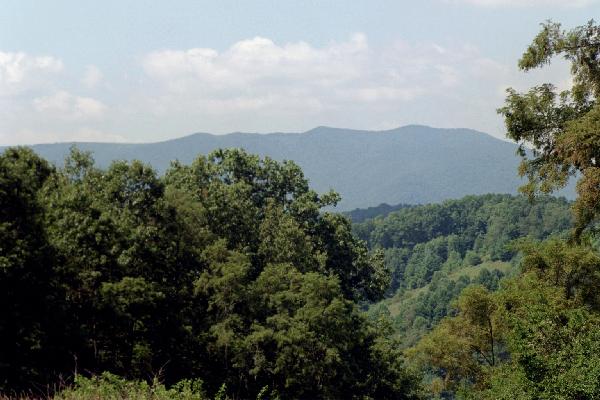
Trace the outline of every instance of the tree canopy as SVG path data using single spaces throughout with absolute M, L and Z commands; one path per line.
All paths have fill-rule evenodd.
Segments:
M 114 161 L 107 170 L 97 168 L 90 155 L 73 149 L 63 168 L 55 168 L 26 148 L 13 148 L 0 155 L 0 294 L 3 304 L 11 305 L 0 317 L 0 390 L 19 390 L 51 384 L 64 377 L 110 372 L 129 379 L 146 380 L 158 375 L 168 386 L 183 379 L 202 379 L 205 393 L 215 393 L 224 386 L 230 398 L 254 398 L 260 393 L 289 398 L 417 398 L 416 385 L 411 374 L 405 370 L 398 346 L 359 311 L 358 303 L 380 299 L 389 285 L 389 274 L 379 253 L 370 254 L 363 242 L 353 237 L 349 220 L 321 209 L 335 204 L 339 197 L 334 192 L 320 195 L 311 190 L 301 170 L 292 162 L 277 162 L 235 150 L 216 151 L 187 165 L 175 162 L 163 177 L 141 162 Z
M 466 287 L 472 284 L 479 284 L 490 290 L 498 290 L 500 279 L 518 273 L 520 252 L 510 244 L 518 238 L 541 240 L 551 237 L 568 237 L 572 222 L 569 202 L 562 198 L 540 197 L 533 204 L 524 196 L 490 195 L 470 196 L 437 204 L 414 206 L 353 224 L 355 234 L 367 242 L 372 250 L 383 252 L 385 262 L 392 273 L 392 284 L 387 293 L 388 298 L 370 307 L 370 312 L 373 316 L 387 314 L 391 320 L 396 333 L 402 340 L 403 346 L 410 346 L 453 311 L 452 303 Z
M 572 88 L 559 92 L 555 86 L 549 83 L 531 88 L 528 92 L 521 93 L 509 88 L 505 105 L 498 110 L 505 120 L 508 137 L 520 143 L 521 154 L 524 158 L 520 168 L 520 174 L 528 178 L 530 182 L 521 189 L 528 194 L 549 193 L 566 185 L 570 177 L 577 177 L 577 200 L 574 206 L 576 220 L 575 239 L 579 238 L 584 229 L 594 222 L 600 213 L 600 108 L 597 100 L 600 93 L 600 27 L 592 20 L 587 24 L 568 31 L 562 29 L 560 24 L 549 21 L 543 24 L 541 30 L 520 59 L 519 66 L 524 71 L 542 67 L 550 63 L 554 57 L 562 57 L 571 65 Z M 526 150 L 530 146 L 533 150 L 532 156 L 528 156 Z

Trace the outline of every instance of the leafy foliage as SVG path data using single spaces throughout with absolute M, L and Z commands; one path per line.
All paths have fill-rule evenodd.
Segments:
M 102 375 L 89 378 L 81 376 L 76 377 L 74 387 L 63 390 L 53 397 L 54 400 L 90 400 L 94 399 L 113 400 L 129 399 L 148 400 L 207 400 L 208 398 L 202 388 L 202 381 L 196 380 L 184 380 L 174 385 L 169 389 L 155 380 L 150 384 L 144 381 L 127 381 L 115 375 L 108 373 L 103 373 Z
M 0 304 L 4 305 L 0 318 L 0 387 L 23 378 L 34 379 L 42 378 L 50 366 L 50 360 L 58 356 L 51 343 L 53 338 L 60 334 L 60 327 L 53 326 L 51 309 L 48 305 L 55 295 L 55 286 L 52 281 L 53 273 L 46 263 L 48 259 L 52 259 L 53 252 L 46 240 L 46 230 L 43 223 L 44 207 L 37 197 L 37 193 L 54 172 L 53 168 L 46 162 L 27 149 L 9 149 L 0 158 Z M 37 366 L 36 370 L 29 370 L 27 366 L 35 362 Z
M 163 177 L 142 162 L 113 162 L 107 170 L 96 168 L 90 155 L 73 149 L 63 169 L 54 169 L 28 149 L 10 149 L 0 156 L 1 245 L 0 296 L 12 308 L 0 317 L 0 390 L 18 390 L 57 382 L 61 376 L 95 374 L 107 371 L 132 380 L 130 384 L 109 375 L 90 381 L 79 377 L 77 390 L 60 395 L 67 399 L 77 395 L 117 397 L 124 389 L 144 398 L 167 398 L 173 389 L 173 397 L 194 398 L 202 393 L 134 382 L 158 376 L 169 386 L 183 379 L 203 379 L 203 393 L 223 392 L 220 397 L 253 398 L 268 388 L 270 395 L 286 398 L 417 398 L 416 383 L 403 366 L 397 343 L 389 340 L 359 310 L 356 303 L 381 299 L 390 281 L 381 253 L 370 254 L 364 244 L 353 236 L 350 223 L 344 216 L 321 211 L 340 199 L 334 192 L 320 196 L 309 188 L 301 170 L 291 162 L 280 163 L 235 150 L 216 151 L 187 165 L 175 162 Z
M 507 136 L 520 143 L 521 154 L 524 158 L 520 168 L 520 174 L 527 177 L 530 182 L 521 189 L 527 194 L 548 193 L 565 186 L 571 176 L 578 176 L 577 199 L 574 206 L 576 219 L 575 236 L 579 237 L 585 228 L 596 219 L 600 209 L 600 193 L 599 189 L 600 173 L 597 163 L 600 147 L 600 110 L 597 100 L 600 90 L 600 28 L 592 21 L 585 25 L 569 31 L 562 30 L 560 24 L 549 21 L 542 28 L 519 62 L 519 67 L 526 71 L 549 64 L 553 57 L 562 55 L 571 65 L 572 87 L 559 93 L 551 83 L 532 88 L 526 93 L 521 93 L 509 88 L 505 106 L 498 110 L 504 117 L 507 129 Z M 524 148 L 529 145 L 533 147 L 533 158 L 528 158 Z
M 476 287 L 465 290 L 459 299 L 456 316 L 446 318 L 408 352 L 418 365 L 443 379 L 443 385 L 432 389 L 441 393 L 461 392 L 474 398 L 509 399 L 517 395 L 524 399 L 551 398 L 564 399 L 597 397 L 600 393 L 598 378 L 600 362 L 597 351 L 600 332 L 598 326 L 599 309 L 595 297 L 595 289 L 600 282 L 600 259 L 595 251 L 583 246 L 567 246 L 562 241 L 551 241 L 541 244 L 528 243 L 524 245 L 523 274 L 506 281 L 498 292 L 492 293 Z M 585 276 L 585 279 L 565 280 L 566 276 Z
M 438 204 L 405 208 L 381 217 L 354 224 L 353 229 L 356 235 L 369 243 L 372 250 L 384 251 L 385 261 L 393 276 L 392 286 L 388 292 L 392 297 L 370 308 L 373 316 L 388 313 L 405 346 L 410 346 L 446 316 L 453 313 L 452 303 L 464 288 L 472 284 L 480 284 L 490 290 L 498 289 L 500 279 L 517 271 L 519 251 L 509 245 L 518 238 L 542 239 L 552 236 L 567 236 L 572 225 L 569 204 L 566 200 L 547 197 L 539 198 L 533 203 L 523 196 L 496 195 L 471 196 Z

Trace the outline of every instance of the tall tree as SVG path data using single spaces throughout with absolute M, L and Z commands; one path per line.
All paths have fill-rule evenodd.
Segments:
M 499 399 L 592 399 L 600 396 L 600 361 L 598 356 L 600 303 L 597 292 L 600 261 L 597 251 L 583 237 L 583 233 L 597 222 L 600 212 L 600 107 L 597 101 L 600 91 L 600 28 L 591 20 L 587 25 L 568 31 L 561 30 L 560 23 L 546 22 L 519 62 L 520 68 L 526 71 L 546 65 L 556 56 L 563 56 L 571 65 L 573 84 L 571 88 L 560 93 L 550 84 L 538 86 L 523 94 L 509 88 L 505 106 L 498 110 L 504 116 L 509 137 L 519 142 L 523 161 L 519 172 L 530 180 L 521 190 L 532 196 L 540 193 L 548 193 L 567 184 L 570 177 L 578 176 L 578 196 L 574 205 L 575 223 L 574 238 L 576 243 L 567 243 L 555 239 L 540 243 L 522 242 L 519 247 L 523 255 L 520 275 L 504 281 L 499 291 L 491 295 L 471 289 L 460 298 L 458 315 L 446 318 L 437 328 L 411 351 L 418 354 L 420 348 L 427 357 L 426 366 L 438 368 L 438 373 L 447 378 L 450 373 L 465 377 L 468 398 Z M 472 374 L 474 360 L 480 354 L 487 367 L 475 369 L 478 375 Z M 511 357 L 498 357 L 498 350 L 507 351 Z M 465 352 L 461 340 L 471 349 Z M 447 363 L 453 356 L 456 363 Z
M 64 167 L 56 170 L 27 149 L 8 149 L 0 158 L 0 301 L 11 306 L 0 316 L 0 389 L 24 389 L 52 382 L 59 375 L 113 373 L 132 379 L 148 379 L 159 375 L 168 386 L 182 379 L 201 378 L 210 394 L 226 384 L 227 394 L 237 398 L 253 398 L 267 391 L 285 398 L 418 398 L 417 387 L 405 369 L 396 343 L 387 339 L 359 309 L 358 302 L 380 299 L 390 281 L 380 253 L 369 254 L 365 243 L 353 237 L 348 219 L 321 209 L 338 201 L 335 192 L 320 196 L 310 189 L 300 169 L 291 162 L 280 163 L 235 150 L 218 151 L 184 166 L 175 162 L 163 178 L 142 162 L 113 162 L 106 170 L 96 168 L 90 155 L 73 149 Z
M 549 83 L 534 87 L 524 94 L 509 88 L 505 106 L 497 111 L 504 116 L 508 137 L 520 143 L 520 150 L 523 160 L 519 173 L 530 180 L 521 190 L 531 195 L 538 193 L 549 193 L 566 185 L 571 176 L 578 176 L 577 191 L 578 195 L 574 208 L 576 218 L 575 239 L 580 239 L 582 232 L 600 216 L 600 106 L 597 102 L 600 91 L 600 27 L 592 20 L 587 24 L 568 31 L 561 29 L 561 25 L 550 21 L 542 24 L 542 29 L 525 52 L 519 62 L 519 67 L 525 71 L 546 66 L 555 56 L 561 56 L 570 63 L 573 84 L 570 89 L 558 92 L 555 86 Z M 533 149 L 530 155 L 527 150 L 529 145 Z

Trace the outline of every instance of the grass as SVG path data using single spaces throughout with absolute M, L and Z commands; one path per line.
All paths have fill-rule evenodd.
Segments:
M 129 381 L 109 373 L 104 373 L 90 378 L 80 376 L 76 377 L 74 385 L 66 387 L 54 394 L 41 395 L 29 394 L 14 396 L 0 394 L 0 400 L 36 400 L 40 399 L 49 400 L 209 400 L 202 387 L 202 380 L 184 380 L 169 388 L 155 380 L 151 383 L 143 381 Z M 221 396 L 217 395 L 214 400 L 225 400 L 224 391 Z

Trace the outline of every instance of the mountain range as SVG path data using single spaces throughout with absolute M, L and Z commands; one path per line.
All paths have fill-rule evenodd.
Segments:
M 238 132 L 224 135 L 198 133 L 176 139 L 153 143 L 68 143 L 42 144 L 31 146 L 38 154 L 60 166 L 73 144 L 81 149 L 91 151 L 98 166 L 106 167 L 114 159 L 138 159 L 150 164 L 160 172 L 167 169 L 171 160 L 177 159 L 188 164 L 199 154 L 205 154 L 215 149 L 238 147 L 250 152 L 280 160 L 293 160 L 302 167 L 313 188 L 322 193 L 332 188 L 343 196 L 338 207 L 341 211 L 384 204 L 424 204 L 472 194 L 497 193 L 515 193 L 522 182 L 516 173 L 520 159 L 516 154 L 516 145 L 470 129 L 441 129 L 418 125 L 411 125 L 383 131 L 369 131 L 322 127 L 318 127 L 303 133 L 278 133 L 262 134 Z M 572 187 L 560 193 L 572 198 Z

